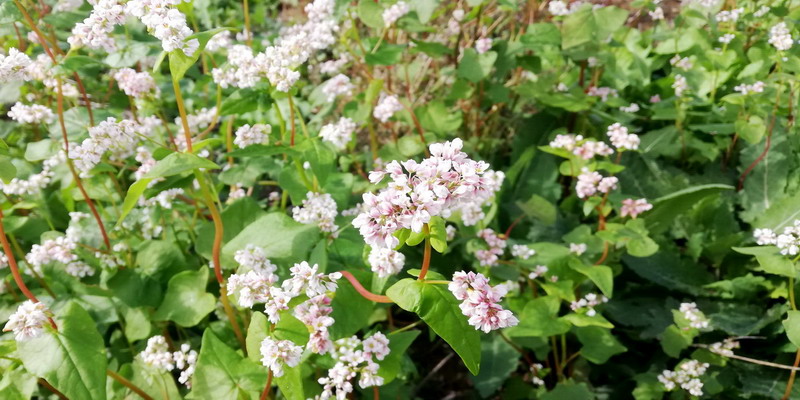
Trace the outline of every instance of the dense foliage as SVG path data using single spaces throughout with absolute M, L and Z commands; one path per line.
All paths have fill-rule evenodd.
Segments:
M 234 1 L 215 0 L 0 0 L 0 163 L 1 321 L 7 321 L 0 342 L 0 398 L 143 399 L 472 398 L 535 399 L 800 398 L 794 375 L 800 361 L 800 313 L 794 304 L 800 241 L 800 145 L 795 124 L 800 54 L 795 23 L 800 17 L 799 1 L 645 0 L 614 2 L 487 0 Z

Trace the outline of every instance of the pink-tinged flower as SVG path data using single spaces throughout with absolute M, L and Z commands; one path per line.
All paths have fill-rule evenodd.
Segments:
M 623 200 L 621 210 L 621 217 L 629 216 L 635 219 L 638 215 L 649 210 L 653 208 L 652 204 L 651 204 L 645 199 L 639 199 L 635 200 L 630 198 Z
M 458 300 L 463 301 L 460 305 L 463 314 L 468 317 L 468 323 L 478 329 L 487 333 L 493 330 L 515 326 L 519 322 L 512 312 L 504 309 L 499 303 L 508 291 L 505 286 L 490 287 L 488 280 L 484 275 L 471 272 L 460 271 L 454 274 L 453 279 L 448 288 Z
M 2 331 L 13 331 L 16 341 L 23 341 L 38 337 L 43 333 L 44 327 L 48 320 L 49 310 L 43 303 L 39 302 L 35 303 L 29 300 L 27 300 L 20 305 L 15 313 L 10 316 L 8 321 Z
M 264 366 L 269 367 L 275 377 L 279 377 L 283 376 L 283 365 L 291 367 L 298 365 L 303 351 L 301 347 L 288 340 L 275 340 L 270 337 L 266 337 L 261 343 L 260 352 L 262 356 L 261 362 Z

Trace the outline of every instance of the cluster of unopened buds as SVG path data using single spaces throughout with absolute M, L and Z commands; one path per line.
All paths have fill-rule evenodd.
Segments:
M 176 369 L 181 371 L 178 381 L 188 387 L 191 387 L 191 377 L 193 376 L 198 357 L 198 353 L 194 350 L 192 350 L 190 344 L 183 343 L 178 351 L 170 352 L 168 344 L 164 336 L 157 335 L 148 339 L 146 349 L 139 354 L 140 359 L 147 365 L 154 368 L 171 372 Z
M 703 396 L 702 389 L 704 385 L 699 378 L 704 374 L 709 366 L 709 364 L 694 360 L 690 360 L 682 363 L 674 370 L 665 370 L 658 376 L 658 380 L 662 383 L 667 391 L 672 391 L 678 388 L 684 389 L 694 396 Z
M 477 329 L 487 333 L 493 330 L 515 326 L 519 322 L 512 312 L 503 308 L 499 303 L 507 293 L 506 286 L 500 285 L 493 287 L 489 284 L 489 280 L 483 275 L 478 273 L 459 271 L 454 274 L 448 288 L 461 303 L 460 307 L 464 315 L 468 317 L 468 323 Z
M 692 302 L 688 303 L 681 303 L 679 310 L 683 315 L 686 320 L 689 321 L 691 328 L 701 329 L 705 329 L 709 327 L 709 321 L 706 317 L 704 313 L 698 309 L 696 303 Z
M 771 229 L 766 228 L 756 229 L 754 232 L 754 236 L 758 245 L 773 245 L 777 247 L 782 255 L 789 256 L 797 256 L 800 252 L 800 220 L 795 220 L 793 224 L 785 227 L 782 234 L 778 234 Z
M 730 357 L 734 355 L 733 350 L 740 348 L 740 343 L 732 338 L 727 338 L 720 342 L 716 342 L 710 345 L 709 345 L 708 349 L 712 352 L 719 355 L 726 357 Z
M 592 317 L 596 315 L 595 307 L 601 304 L 608 302 L 609 299 L 606 296 L 598 295 L 594 293 L 589 293 L 582 298 L 576 301 L 573 301 L 570 305 L 571 310 L 576 312 L 583 309 L 586 309 L 585 315 Z

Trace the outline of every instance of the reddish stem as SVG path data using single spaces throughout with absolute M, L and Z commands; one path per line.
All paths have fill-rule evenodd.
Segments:
M 504 235 L 506 239 L 509 238 L 510 234 L 516 225 L 524 218 L 524 214 L 516 218 L 508 228 L 505 232 Z
M 270 370 L 269 369 L 266 385 L 260 396 L 260 400 L 265 400 L 269 399 L 273 377 L 272 371 Z
M 424 280 L 429 268 L 431 255 L 432 251 L 431 250 L 430 238 L 426 237 L 425 242 L 424 253 L 423 258 L 423 262 L 419 276 L 417 280 Z M 427 226 L 425 229 L 427 235 Z
M 340 271 L 343 277 L 344 277 L 351 283 L 358 293 L 368 300 L 379 303 L 394 303 L 389 297 L 372 293 L 365 289 L 355 277 L 348 271 Z

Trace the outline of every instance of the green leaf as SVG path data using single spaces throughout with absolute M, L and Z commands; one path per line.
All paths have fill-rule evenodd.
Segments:
M 369 325 L 375 304 L 362 296 L 349 284 L 339 285 L 331 304 L 333 310 L 331 316 L 336 321 L 329 329 L 333 339 L 337 339 L 351 336 L 357 333 L 361 329 Z M 357 279 L 366 287 L 370 287 L 372 278 L 376 275 L 363 271 L 352 271 Z
M 425 131 L 429 131 L 440 134 L 447 135 L 455 133 L 462 123 L 462 115 L 461 111 L 452 111 L 447 108 L 443 102 L 439 101 L 434 101 L 423 106 L 418 107 L 414 111 L 419 119 L 420 123 Z
M 540 195 L 535 194 L 526 202 L 517 201 L 516 204 L 526 215 L 537 219 L 546 225 L 552 225 L 556 223 L 558 211 L 554 204 Z
M 53 141 L 48 139 L 36 142 L 31 142 L 27 144 L 25 154 L 24 156 L 26 160 L 31 162 L 44 160 L 53 156 L 58 152 L 58 147 L 55 141 Z
M 54 332 L 48 329 L 43 335 L 29 340 L 18 342 L 18 353 L 26 369 L 31 373 L 44 379 L 68 397 L 74 399 L 106 399 L 106 351 L 104 341 L 96 329 L 97 324 L 84 309 L 74 302 L 69 302 L 61 311 L 59 321 L 59 332 Z
M 393 65 L 397 64 L 401 61 L 403 53 L 406 47 L 402 45 L 383 44 L 374 52 L 366 53 L 365 60 L 368 65 Z
M 776 246 L 756 246 L 754 247 L 732 247 L 733 250 L 742 254 L 755 255 L 762 271 L 772 274 L 790 277 L 795 277 L 797 273 L 793 262 L 780 254 Z
M 121 214 L 115 226 L 115 227 L 119 227 L 130 212 L 138 203 L 139 199 L 147 188 L 152 179 L 153 178 L 143 178 L 133 183 L 130 187 L 129 187 L 124 200 Z
M 444 286 L 429 284 L 413 279 L 407 278 L 399 281 L 387 290 L 386 295 L 406 311 L 414 312 L 433 329 L 433 331 L 448 343 L 456 351 L 472 374 L 477 375 L 480 368 L 480 335 L 475 329 L 467 323 L 467 317 L 462 314 L 457 300 Z
M 429 223 L 429 233 L 431 246 L 439 253 L 444 253 L 447 249 L 447 240 L 446 225 L 445 220 L 440 217 L 432 217 Z
M 194 34 L 186 38 L 186 41 L 197 39 L 199 43 L 199 47 L 195 51 L 192 56 L 186 56 L 184 52 L 179 49 L 169 52 L 169 58 L 170 72 L 173 80 L 178 81 L 184 76 L 186 72 L 199 58 L 209 40 L 216 34 L 226 30 L 232 30 L 232 28 L 224 27 L 214 29 Z
M 301 372 L 301 364 L 294 367 L 284 366 L 284 374 L 280 377 L 275 378 L 276 383 L 282 395 L 289 400 L 305 400 L 306 398 L 304 394 L 303 383 Z
M 664 332 L 661 341 L 661 345 L 664 352 L 671 357 L 679 357 L 682 350 L 686 349 L 692 344 L 695 334 L 688 331 L 683 331 L 675 325 L 670 325 Z
M 247 197 L 238 200 L 224 209 L 221 214 L 223 226 L 223 246 L 238 235 L 244 228 L 262 216 L 266 214 L 253 197 Z M 197 231 L 197 237 L 195 241 L 195 251 L 199 254 L 207 259 L 211 260 L 215 230 L 213 221 L 206 221 L 200 225 Z
M 239 115 L 256 110 L 260 108 L 267 109 L 271 103 L 271 99 L 266 91 L 250 88 L 244 88 L 236 91 L 223 99 L 220 111 L 220 116 L 231 115 Z
M 583 263 L 580 259 L 572 258 L 569 262 L 570 268 L 588 277 L 603 293 L 607 297 L 612 297 L 613 291 L 613 272 L 610 267 L 599 265 L 594 265 L 590 266 Z
M 266 317 L 262 312 L 254 311 L 251 317 L 250 323 L 247 330 L 246 342 L 246 346 L 248 358 L 255 362 L 260 362 L 261 357 L 260 352 L 260 347 L 261 343 L 268 335 L 268 327 L 269 323 Z
M 748 120 L 740 119 L 735 122 L 736 131 L 739 135 L 741 137 L 751 144 L 759 143 L 762 139 L 766 132 L 766 125 L 763 119 L 759 116 L 753 115 Z
M 627 351 L 627 348 L 620 343 L 609 330 L 593 326 L 588 327 L 583 327 L 576 330 L 577 337 L 583 346 L 580 351 L 582 357 L 596 364 L 604 364 L 610 357 Z
M 664 231 L 669 228 L 676 216 L 690 209 L 701 200 L 705 198 L 727 190 L 734 190 L 733 186 L 722 184 L 707 184 L 705 185 L 693 186 L 653 200 L 653 210 L 649 211 L 644 218 L 651 233 L 659 233 Z
M 388 334 L 390 353 L 379 364 L 378 375 L 384 378 L 384 384 L 387 384 L 395 379 L 400 372 L 403 359 L 406 355 L 406 351 L 420 334 L 420 330 L 412 330 Z
M 787 319 L 783 320 L 782 323 L 789 339 L 794 345 L 800 348 L 800 311 L 794 310 L 789 310 L 787 313 Z
M 205 329 L 194 375 L 192 379 L 192 390 L 190 394 L 191 398 L 196 400 L 243 399 L 257 399 L 266 381 L 267 375 L 266 368 L 238 354 L 218 339 L 210 329 Z
M 597 34 L 597 27 L 591 7 L 580 7 L 577 11 L 570 14 L 563 21 L 561 34 L 562 36 L 562 48 L 566 50 L 592 41 Z
M 157 162 L 149 172 L 143 176 L 142 180 L 147 179 L 152 179 L 162 177 L 168 177 L 201 168 L 208 169 L 219 169 L 220 167 L 215 163 L 209 160 L 190 153 L 177 152 L 173 152 Z
M 290 314 L 287 313 L 282 315 L 280 321 L 276 324 L 273 336 L 281 340 L 289 340 L 300 346 L 304 346 L 308 343 L 309 337 L 309 332 L 307 327 L 299 320 Z
M 307 225 L 298 223 L 288 216 L 282 213 L 269 213 L 262 216 L 247 226 L 229 242 L 223 248 L 224 264 L 234 266 L 233 256 L 236 251 L 245 248 L 248 243 L 261 247 L 264 251 L 265 256 L 274 262 L 281 263 L 299 262 L 307 259 L 307 255 L 318 239 L 318 228 L 314 225 Z
M 463 57 L 458 67 L 458 76 L 466 79 L 472 82 L 478 82 L 487 77 L 490 73 L 494 64 L 497 59 L 497 53 L 493 51 L 489 51 L 479 55 L 474 48 L 469 48 L 464 51 Z
M 564 382 L 559 382 L 553 390 L 544 394 L 539 398 L 542 400 L 593 400 L 595 397 L 585 383 L 575 383 L 569 380 Z
M 16 176 L 17 172 L 16 168 L 9 157 L 4 155 L 0 155 L 0 178 L 6 183 L 8 183 Z
M 171 320 L 184 327 L 190 327 L 196 325 L 207 315 L 215 309 L 216 297 L 205 291 L 208 280 L 208 268 L 202 267 L 197 271 L 184 271 L 175 275 L 169 280 L 167 289 L 164 299 L 153 317 L 154 320 Z
M 365 25 L 372 28 L 379 29 L 384 27 L 384 23 L 382 15 L 383 11 L 383 7 L 379 3 L 372 0 L 358 0 L 357 15 Z
M 559 335 L 568 332 L 570 328 L 570 324 L 566 321 L 560 320 L 557 316 L 561 302 L 559 298 L 555 296 L 550 295 L 539 297 L 529 301 L 525 306 L 519 317 L 520 323 L 516 326 L 506 330 L 509 336 L 518 337 L 545 337 Z
M 498 335 L 492 335 L 490 336 L 485 336 L 481 343 L 481 371 L 477 376 L 472 377 L 475 387 L 482 398 L 488 398 L 500 388 L 506 380 L 516 369 L 518 365 L 520 356 L 515 349 Z

